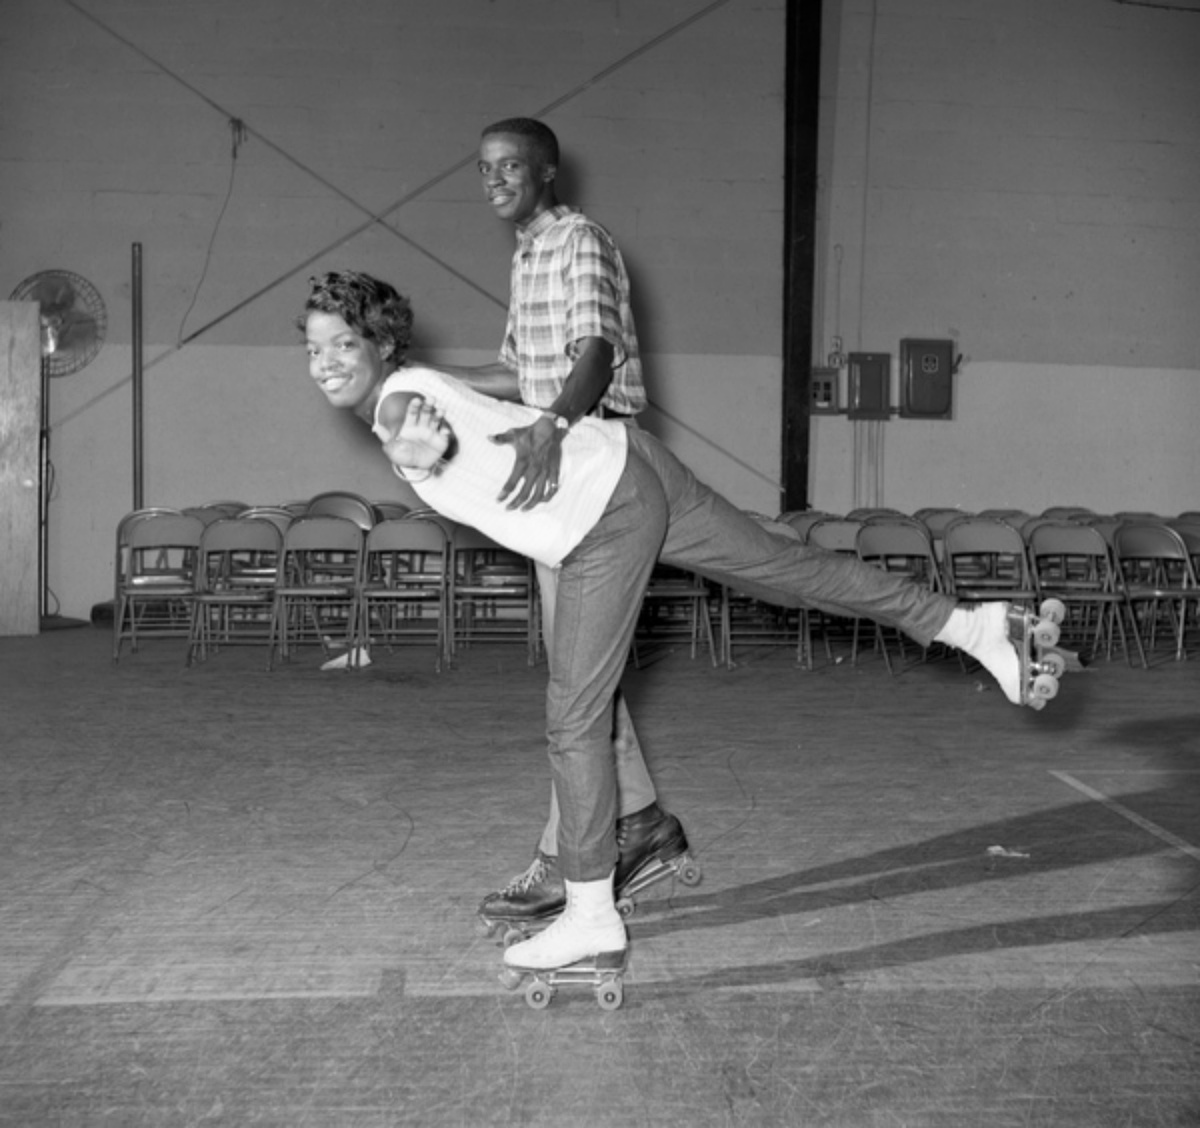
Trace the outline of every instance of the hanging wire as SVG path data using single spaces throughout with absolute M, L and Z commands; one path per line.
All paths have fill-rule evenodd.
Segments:
M 233 193 L 235 181 L 238 157 L 241 148 L 248 140 L 248 131 L 246 125 L 240 118 L 230 117 L 228 121 L 231 135 L 231 159 L 228 182 L 226 192 L 209 239 L 200 276 L 193 290 L 191 299 L 182 317 L 177 335 L 177 341 L 181 344 L 184 339 L 184 330 L 189 316 L 194 308 L 210 267 L 214 246 Z
M 476 161 L 474 152 L 421 183 L 382 211 L 376 213 L 263 134 L 253 129 L 180 75 L 74 0 L 61 1 L 227 118 L 232 134 L 232 156 L 229 187 L 208 246 L 203 272 L 181 324 L 177 341 L 146 363 L 146 371 L 158 365 L 195 340 L 373 226 L 378 225 L 419 254 L 427 258 L 468 287 L 503 309 L 508 304 L 400 231 L 387 220 L 406 205 Z M 251 136 L 367 217 L 364 221 L 185 336 L 183 331 L 207 272 L 216 236 L 231 196 L 239 149 Z M 728 4 L 734 0 L 710 0 L 710 2 L 531 114 L 542 118 L 591 89 L 594 85 Z M 783 485 L 651 401 L 650 407 L 756 478 L 782 492 Z M 77 408 L 67 419 L 82 412 L 115 390 L 115 385 Z

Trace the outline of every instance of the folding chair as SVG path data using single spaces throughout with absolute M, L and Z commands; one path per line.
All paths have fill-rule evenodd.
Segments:
M 377 521 L 400 519 L 408 517 L 413 513 L 413 508 L 401 502 L 385 501 L 374 501 L 372 505 Z
M 861 507 L 850 510 L 846 515 L 847 519 L 866 521 L 879 518 L 894 519 L 906 519 L 908 515 L 897 509 L 886 507 Z
M 821 521 L 834 518 L 838 515 L 816 510 L 806 510 L 802 511 L 791 511 L 780 513 L 775 520 L 790 527 L 797 532 L 802 540 L 806 540 L 809 529 L 815 524 Z
M 975 516 L 999 520 L 1019 528 L 1033 516 L 1024 510 L 1013 508 L 990 508 L 979 511 Z
M 860 528 L 856 536 L 856 552 L 861 561 L 890 573 L 902 575 L 930 591 L 942 591 L 941 574 L 930 534 L 924 525 L 916 519 L 896 519 L 871 519 Z M 894 674 L 883 625 L 874 623 L 876 641 L 882 652 L 889 674 Z M 905 640 L 902 633 L 897 632 L 901 656 L 904 656 Z M 855 661 L 857 657 L 858 624 L 856 619 L 855 638 Z
M 1042 511 L 1041 517 L 1054 520 L 1073 520 L 1092 515 L 1093 511 L 1087 507 L 1077 506 L 1052 506 Z
M 118 661 L 123 641 L 129 638 L 132 651 L 137 652 L 140 639 L 149 636 L 187 637 L 190 626 L 190 607 L 194 592 L 196 554 L 205 525 L 199 518 L 179 512 L 150 510 L 132 513 L 121 522 L 118 532 L 118 565 L 121 570 L 115 593 L 113 660 Z
M 277 527 L 282 534 L 295 518 L 297 514 L 283 506 L 264 505 L 249 507 L 236 516 L 243 518 L 255 518 L 268 520 Z
M 737 668 L 734 653 L 737 645 L 762 646 L 796 646 L 797 662 L 807 669 L 811 669 L 811 658 L 808 647 L 808 610 L 804 608 L 786 608 L 759 600 L 722 583 L 719 594 L 717 640 L 722 662 L 729 669 Z M 803 543 L 807 519 L 823 519 L 826 515 L 804 510 L 771 518 L 757 514 L 751 514 L 759 524 L 776 535 Z M 788 517 L 801 518 L 797 525 L 790 524 Z
M 358 624 L 362 641 L 373 646 L 376 640 L 388 647 L 413 643 L 433 643 L 435 650 L 435 668 L 439 673 L 451 659 L 448 603 L 451 549 L 445 529 L 440 523 L 421 519 L 399 518 L 379 521 L 366 535 L 364 573 L 359 592 Z
M 275 580 L 284 535 L 275 523 L 263 518 L 240 516 L 222 519 L 207 526 L 202 534 L 198 551 L 187 660 L 189 666 L 196 660 L 204 661 L 222 645 L 270 644 Z
M 334 490 L 315 494 L 308 502 L 304 512 L 304 516 L 339 516 L 353 521 L 364 531 L 369 530 L 376 522 L 377 516 L 373 505 L 360 495 L 348 491 Z
M 1132 659 L 1125 628 L 1127 618 L 1132 623 L 1132 611 L 1122 576 L 1114 565 L 1109 546 L 1097 528 L 1065 520 L 1040 522 L 1026 534 L 1031 568 L 1040 599 L 1057 598 L 1066 606 L 1067 616 L 1061 627 L 1063 643 L 1096 654 L 1102 649 L 1107 657 L 1111 658 L 1115 629 L 1130 665 Z M 1133 632 L 1143 666 L 1146 660 L 1135 628 Z
M 923 524 L 929 532 L 935 553 L 940 563 L 942 559 L 942 544 L 945 527 L 953 521 L 972 515 L 960 509 L 948 507 L 928 507 L 917 510 L 913 515 L 914 519 Z
M 843 555 L 857 557 L 857 538 L 859 530 L 864 526 L 865 521 L 843 517 L 831 517 L 817 522 L 809 527 L 806 539 L 808 545 Z M 841 617 L 810 609 L 807 616 L 810 629 L 819 629 L 823 637 L 827 659 L 833 661 L 833 635 L 849 630 L 852 662 L 857 659 L 857 642 L 860 620 L 856 617 Z M 811 639 L 809 647 L 811 662 Z
M 1132 620 L 1142 648 L 1145 666 L 1149 666 L 1149 655 L 1155 651 L 1160 626 L 1169 626 L 1175 660 L 1186 658 L 1188 625 L 1200 601 L 1200 585 L 1188 547 L 1177 531 L 1164 524 L 1131 522 L 1120 525 L 1113 533 L 1114 550 L 1133 612 Z
M 846 517 L 827 517 L 811 525 L 807 531 L 806 543 L 830 551 L 850 555 L 856 555 L 856 541 L 858 533 L 865 522 L 859 519 Z
M 682 637 L 690 642 L 690 655 L 694 659 L 697 655 L 699 641 L 703 637 L 707 643 L 712 665 L 718 665 L 718 655 L 709 608 L 712 592 L 707 582 L 697 574 L 659 562 L 655 565 L 643 596 L 639 620 L 632 649 L 635 666 L 639 665 L 639 643 L 660 642 L 666 639 Z
M 943 533 L 942 573 L 945 590 L 959 599 L 977 601 L 1002 600 L 1031 606 L 1039 596 L 1029 568 L 1024 538 L 1017 528 L 1001 520 L 976 516 L 960 518 L 947 524 Z
M 449 653 L 454 657 L 461 648 L 480 641 L 519 641 L 525 644 L 528 665 L 535 665 L 540 652 L 540 615 L 535 573 L 532 561 L 505 548 L 472 527 L 446 522 L 450 537 L 452 556 L 449 584 Z
M 318 642 L 327 656 L 335 635 L 353 656 L 357 650 L 356 619 L 365 533 L 355 521 L 341 516 L 306 516 L 295 520 L 284 533 L 273 595 L 268 668 L 272 667 L 277 649 L 281 660 L 288 660 L 295 645 Z
M 182 510 L 170 507 L 143 507 L 125 514 L 117 523 L 115 537 L 113 577 L 113 587 L 114 609 L 120 606 L 120 588 L 126 573 L 129 544 L 129 531 L 133 524 L 149 516 L 162 515 L 181 515 Z

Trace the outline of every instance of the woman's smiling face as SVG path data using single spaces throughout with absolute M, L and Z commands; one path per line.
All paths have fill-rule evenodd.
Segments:
M 313 310 L 306 317 L 306 349 L 309 359 L 309 372 L 332 406 L 357 410 L 364 405 L 386 375 L 386 356 L 377 344 L 357 333 L 340 315 Z

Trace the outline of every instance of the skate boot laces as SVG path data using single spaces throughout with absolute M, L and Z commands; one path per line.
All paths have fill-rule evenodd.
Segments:
M 547 874 L 547 863 L 539 853 L 524 873 L 516 877 L 500 891 L 502 895 L 508 897 L 527 893 L 531 888 L 542 883 Z

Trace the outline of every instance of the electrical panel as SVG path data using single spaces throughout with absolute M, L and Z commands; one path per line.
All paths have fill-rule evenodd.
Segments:
M 850 419 L 887 419 L 890 414 L 889 394 L 890 384 L 891 355 L 887 353 L 850 353 L 847 359 L 847 414 Z
M 839 369 L 835 367 L 815 367 L 811 370 L 810 383 L 810 415 L 839 414 Z
M 900 342 L 900 416 L 906 418 L 931 419 L 952 419 L 953 399 L 953 375 L 955 367 L 954 341 L 938 339 L 905 339 Z

